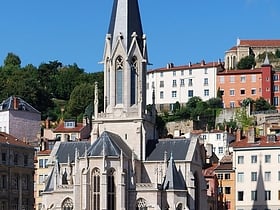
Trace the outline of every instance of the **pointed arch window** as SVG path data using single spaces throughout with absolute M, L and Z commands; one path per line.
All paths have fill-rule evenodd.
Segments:
M 63 201 L 62 206 L 62 210 L 73 210 L 73 203 L 72 199 L 68 198 L 67 198 Z
M 96 168 L 93 170 L 92 177 L 92 207 L 93 205 L 92 209 L 95 210 L 100 210 L 100 170 Z
M 148 209 L 147 206 L 146 200 L 142 198 L 141 198 L 137 200 L 136 206 L 136 210 L 147 210 Z
M 116 60 L 116 104 L 122 104 L 123 102 L 123 66 L 124 68 L 123 63 L 123 58 L 120 56 L 118 56 Z
M 137 95 L 138 79 L 138 74 L 137 57 L 135 56 L 134 55 L 131 61 L 131 105 L 132 105 L 137 103 L 137 99 L 138 95 Z
M 176 208 L 176 210 L 183 210 L 183 206 L 182 203 L 179 203 Z
M 108 210 L 115 210 L 116 208 L 116 194 L 115 177 L 115 173 L 114 169 L 110 169 L 108 172 L 107 179 L 107 196 L 108 194 L 107 200 L 107 204 Z

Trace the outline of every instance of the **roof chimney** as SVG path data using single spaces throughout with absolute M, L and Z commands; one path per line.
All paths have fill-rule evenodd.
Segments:
M 248 143 L 255 143 L 255 136 L 256 138 L 255 132 L 255 128 L 254 127 L 250 127 L 248 131 Z
M 241 139 L 241 131 L 238 127 L 236 134 L 236 141 L 240 141 Z
M 13 97 L 13 106 L 14 110 L 18 110 L 19 104 L 19 99 L 17 97 Z

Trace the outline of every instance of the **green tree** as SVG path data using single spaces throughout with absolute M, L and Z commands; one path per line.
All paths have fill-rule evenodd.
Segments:
M 9 52 L 4 61 L 4 66 L 10 66 L 8 65 L 20 67 L 21 64 L 21 60 L 19 56 L 15 55 L 16 54 Z
M 251 55 L 241 58 L 237 65 L 237 68 L 240 69 L 250 69 L 256 65 L 256 63 L 255 59 L 253 55 Z
M 223 102 L 221 98 L 219 97 L 215 98 L 210 98 L 207 102 L 207 103 L 209 106 L 209 108 L 216 109 L 223 108 Z
M 254 125 L 254 121 L 255 122 L 253 117 L 249 116 L 245 108 L 240 108 L 236 110 L 235 114 L 235 118 L 239 127 L 243 128 L 245 130 L 249 128 L 250 126 Z
M 264 111 L 268 110 L 275 109 L 275 107 L 271 105 L 270 104 L 270 103 L 266 101 L 263 97 L 259 97 L 261 98 L 256 99 L 255 104 L 255 111 Z
M 280 58 L 280 50 L 278 48 L 275 52 L 275 54 L 276 58 Z

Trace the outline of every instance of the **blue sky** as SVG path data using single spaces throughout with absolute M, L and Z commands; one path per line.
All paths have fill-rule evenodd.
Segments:
M 149 69 L 164 67 L 167 63 L 172 62 L 176 65 L 199 62 L 203 59 L 208 62 L 224 59 L 224 52 L 236 44 L 237 38 L 244 39 L 280 39 L 280 0 L 236 0 L 232 1 L 220 0 L 175 0 L 171 1 L 163 0 L 139 0 L 144 33 L 147 35 L 149 62 L 153 64 Z M 8 52 L 13 52 L 21 58 L 22 66 L 29 64 L 38 66 L 42 63 L 57 60 L 66 65 L 76 63 L 87 72 L 103 71 L 103 66 L 99 63 L 102 59 L 105 38 L 108 28 L 113 0 L 81 0 L 50 0 L 46 1 L 30 0 L 9 0 L 0 2 L 0 25 L 1 29 L 0 36 L 0 64 L 1 66 Z

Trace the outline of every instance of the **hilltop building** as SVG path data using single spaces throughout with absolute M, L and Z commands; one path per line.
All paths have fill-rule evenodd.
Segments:
M 41 113 L 25 101 L 18 97 L 12 96 L 4 100 L 0 105 L 0 132 L 5 132 L 35 146 L 37 145 L 40 134 L 40 127 Z

